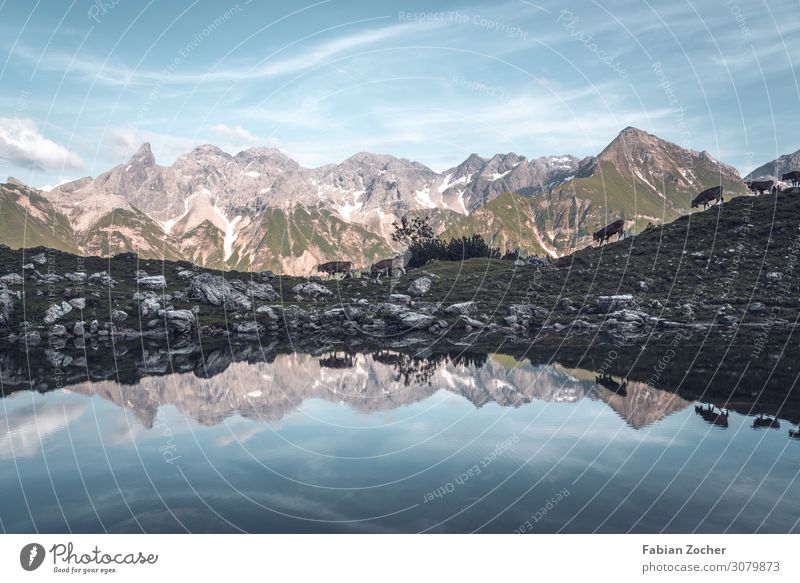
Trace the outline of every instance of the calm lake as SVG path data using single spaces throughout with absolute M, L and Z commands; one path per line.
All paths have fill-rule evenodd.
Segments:
M 4 349 L 0 355 L 2 390 L 0 426 L 0 526 L 4 532 L 552 532 L 794 532 L 800 530 L 800 441 L 792 436 L 800 416 L 800 401 L 795 396 L 797 343 L 776 342 L 754 356 L 752 346 L 670 348 L 669 344 L 640 347 L 587 346 L 507 347 L 488 352 L 455 346 L 442 353 L 421 345 L 390 349 L 294 351 L 256 345 L 166 346 L 132 343 Z

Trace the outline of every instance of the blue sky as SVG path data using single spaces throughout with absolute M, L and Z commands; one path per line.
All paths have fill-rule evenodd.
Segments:
M 579 1 L 570 6 L 560 2 L 363 2 L 336 0 L 317 2 L 247 1 L 152 2 L 125 0 L 56 2 L 11 0 L 0 4 L 0 101 L 0 172 L 37 186 L 99 173 L 123 161 L 143 142 L 151 142 L 157 160 L 164 165 L 201 143 L 213 143 L 232 153 L 258 145 L 277 147 L 309 167 L 339 161 L 361 150 L 416 159 L 439 171 L 458 163 L 473 152 L 485 156 L 511 151 L 530 157 L 569 153 L 579 156 L 598 153 L 622 128 L 632 124 L 689 148 L 707 151 L 744 172 L 779 155 L 800 149 L 800 85 L 796 70 L 800 55 L 799 0 L 725 0 L 658 2 L 654 0 Z

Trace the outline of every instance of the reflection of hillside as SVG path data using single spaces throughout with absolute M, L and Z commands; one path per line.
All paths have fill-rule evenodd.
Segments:
M 596 383 L 597 373 L 588 370 L 577 368 L 567 368 L 555 363 L 554 368 L 576 378 L 593 384 L 592 396 L 604 402 L 609 406 L 632 427 L 639 428 L 654 424 L 663 418 L 690 406 L 690 402 L 674 393 L 653 388 L 642 382 L 627 380 L 625 387 L 626 397 Z
M 638 381 L 626 363 L 647 360 L 647 354 L 636 349 L 636 360 L 619 358 L 613 365 L 629 375 L 621 391 L 619 372 L 597 385 L 597 374 L 588 368 L 604 353 L 560 351 L 556 354 L 540 351 L 521 358 L 510 355 L 462 352 L 413 354 L 399 350 L 381 349 L 369 354 L 315 351 L 312 355 L 293 352 L 279 355 L 280 345 L 230 344 L 224 339 L 218 344 L 169 346 L 134 342 L 83 348 L 69 346 L 57 351 L 45 346 L 27 351 L 12 347 L 0 352 L 0 371 L 3 393 L 29 389 L 45 392 L 61 386 L 89 395 L 98 395 L 135 412 L 145 425 L 151 426 L 160 406 L 172 405 L 203 424 L 215 424 L 232 414 L 275 421 L 294 411 L 307 399 L 321 399 L 345 403 L 359 411 L 387 410 L 421 401 L 441 389 L 462 396 L 478 407 L 491 403 L 513 408 L 535 400 L 570 403 L 586 398 L 604 401 L 632 427 L 644 427 L 685 407 L 695 396 L 693 386 L 701 383 L 708 395 L 715 394 L 705 376 L 693 375 L 685 380 L 679 396 Z M 573 363 L 573 369 L 552 362 Z M 756 409 L 751 400 L 747 410 Z
M 676 394 L 655 389 L 642 382 L 628 381 L 626 387 L 628 396 L 624 397 L 605 388 L 598 386 L 596 393 L 599 398 L 607 404 L 631 426 L 635 428 L 640 428 L 654 423 L 669 415 L 688 407 L 690 403 Z
M 124 385 L 110 379 L 73 384 L 70 388 L 73 392 L 99 396 L 134 412 L 146 427 L 152 427 L 159 408 L 170 404 L 204 425 L 216 424 L 233 414 L 264 420 L 279 420 L 312 398 L 340 402 L 363 412 L 388 410 L 421 401 L 442 389 L 464 397 L 478 407 L 491 403 L 514 408 L 532 401 L 574 402 L 587 397 L 598 398 L 594 386 L 553 367 L 483 355 L 439 355 L 419 357 L 400 352 L 384 350 L 369 354 L 330 353 L 317 356 L 296 353 L 273 355 L 270 362 L 233 362 L 225 350 L 205 352 L 205 358 L 191 365 L 181 359 L 187 353 L 173 352 L 172 373 L 151 353 L 146 352 L 140 366 L 161 373 L 157 376 L 143 376 L 136 385 Z M 643 393 L 631 411 L 629 404 L 612 399 L 606 401 L 635 427 L 641 419 L 655 420 L 664 415 L 658 408 L 671 401 L 652 390 Z

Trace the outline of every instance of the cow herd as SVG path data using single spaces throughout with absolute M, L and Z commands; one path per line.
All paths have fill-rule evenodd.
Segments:
M 401 273 L 405 275 L 406 257 L 399 255 L 395 257 L 381 260 L 376 262 L 371 265 L 369 270 L 370 276 L 379 280 L 381 276 L 386 276 L 391 277 Z M 351 261 L 330 261 L 328 262 L 319 264 L 314 268 L 318 273 L 327 275 L 330 277 L 335 277 L 340 274 L 345 278 L 351 278 L 356 276 L 357 271 Z
M 700 192 L 691 202 L 691 208 L 697 208 L 702 205 L 705 210 L 713 203 L 720 204 L 724 203 L 723 186 L 716 186 Z M 618 235 L 618 240 L 624 236 L 624 219 L 619 219 L 597 231 L 593 235 L 593 241 L 598 241 L 600 246 L 614 235 Z M 748 189 L 755 194 L 776 193 L 781 191 L 779 184 L 772 180 L 746 181 L 745 183 Z M 795 170 L 782 174 L 781 182 L 791 183 L 791 189 L 800 188 L 800 170 Z
M 769 192 L 779 192 L 781 187 L 773 180 L 760 180 L 758 181 L 750 181 L 746 182 L 747 187 L 755 194 L 763 194 Z M 782 175 L 781 181 L 791 183 L 791 188 L 796 188 L 800 187 L 800 170 L 795 170 Z

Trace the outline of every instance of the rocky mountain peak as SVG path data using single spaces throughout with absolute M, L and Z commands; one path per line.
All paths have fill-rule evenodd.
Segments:
M 129 165 L 144 166 L 154 166 L 156 162 L 149 143 L 144 142 L 131 157 L 128 163 Z
M 6 182 L 8 184 L 14 185 L 16 186 L 27 187 L 27 185 L 21 181 L 15 178 L 16 177 L 8 176 Z
M 213 144 L 203 144 L 196 147 L 184 157 L 197 159 L 200 158 L 209 158 L 207 157 L 230 159 L 232 156 Z
M 270 166 L 282 169 L 290 168 L 299 169 L 300 165 L 284 153 L 276 148 L 264 147 L 254 147 L 237 153 L 234 157 L 235 161 L 247 164 L 252 163 L 256 163 L 263 166 Z
M 766 180 L 768 179 L 779 180 L 783 174 L 800 169 L 800 150 L 793 153 L 781 156 L 760 166 L 748 174 L 744 180 Z

